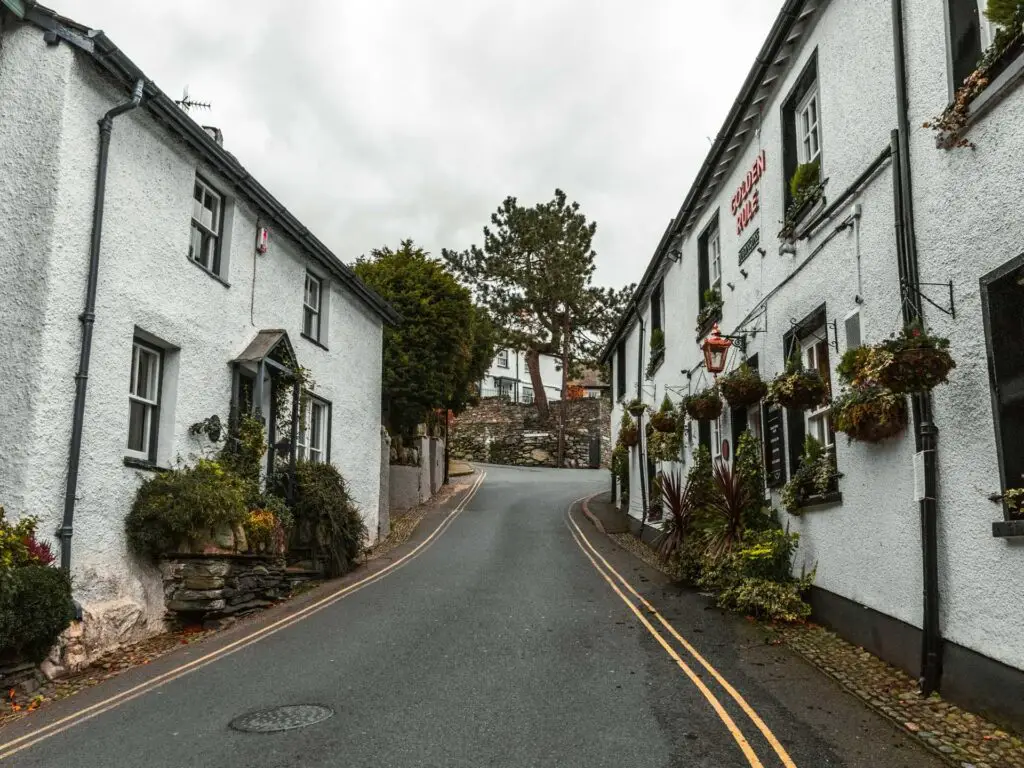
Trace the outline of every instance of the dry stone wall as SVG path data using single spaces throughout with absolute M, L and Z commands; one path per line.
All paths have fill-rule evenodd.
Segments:
M 557 459 L 558 427 L 563 401 L 550 403 L 550 420 L 542 422 L 534 405 L 513 403 L 499 398 L 491 398 L 482 400 L 479 406 L 469 409 L 454 420 L 451 435 L 451 456 L 457 459 L 504 465 L 554 467 Z M 591 466 L 591 442 L 600 441 L 600 467 L 610 467 L 611 448 L 610 429 L 610 403 L 602 398 L 568 401 L 566 439 L 566 466 L 572 468 L 587 468 Z

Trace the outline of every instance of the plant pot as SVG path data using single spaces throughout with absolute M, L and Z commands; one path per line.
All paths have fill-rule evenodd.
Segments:
M 637 445 L 639 441 L 639 432 L 636 426 L 622 428 L 620 432 L 619 439 L 622 443 L 624 445 L 631 448 Z
M 632 404 L 632 403 L 625 408 L 635 419 L 639 417 L 646 412 L 646 407 L 643 403 L 637 404 Z
M 675 415 L 659 411 L 651 414 L 649 421 L 658 432 L 667 433 L 675 433 L 677 426 L 677 419 Z
M 876 404 L 857 404 L 845 407 L 836 419 L 836 429 L 845 433 L 850 439 L 870 443 L 879 443 L 900 433 L 905 429 L 907 422 L 907 410 L 905 401 L 901 398 L 895 407 L 880 407 Z
M 946 382 L 949 373 L 956 365 L 948 350 L 929 347 L 920 347 L 894 351 L 892 362 L 882 368 L 878 375 L 879 383 L 895 393 L 902 394 L 916 393 L 929 391 L 938 385 Z
M 723 409 L 723 403 L 717 392 L 709 391 L 689 398 L 686 403 L 686 410 L 688 415 L 696 421 L 713 421 L 719 418 Z
M 720 393 L 732 408 L 748 407 L 757 403 L 766 396 L 768 388 L 766 383 L 758 377 L 733 378 L 723 377 L 718 381 Z
M 806 410 L 825 404 L 828 394 L 827 386 L 820 376 L 801 372 L 802 373 L 784 374 L 779 380 L 786 379 L 788 382 L 785 393 L 776 389 L 772 399 L 781 406 L 789 409 Z

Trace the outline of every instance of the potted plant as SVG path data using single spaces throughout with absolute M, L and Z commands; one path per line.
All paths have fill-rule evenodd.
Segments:
M 779 238 L 783 240 L 791 240 L 795 232 L 796 227 L 807 211 L 823 197 L 825 183 L 820 178 L 820 161 L 816 160 L 810 163 L 799 164 L 789 182 L 790 200 L 786 210 L 782 229 L 779 234 Z
M 668 396 L 666 395 L 658 411 L 652 413 L 650 417 L 650 422 L 657 431 L 664 433 L 672 433 L 676 431 L 677 425 L 677 417 L 674 406 Z
M 636 446 L 639 441 L 639 430 L 636 423 L 631 416 L 628 409 L 623 415 L 620 425 L 618 440 L 621 444 L 629 448 Z
M 835 430 L 846 433 L 849 439 L 873 443 L 880 442 L 901 432 L 907 424 L 907 408 L 905 396 L 893 392 L 887 388 L 875 385 L 850 386 L 832 403 L 831 410 Z
M 645 404 L 639 398 L 635 398 L 625 406 L 625 410 L 635 418 L 640 417 L 647 409 Z
M 685 407 L 688 415 L 696 421 L 714 421 L 721 415 L 723 407 L 722 400 L 716 387 L 709 387 L 703 391 L 687 398 Z
M 802 507 L 816 496 L 823 496 L 835 490 L 837 481 L 840 476 L 837 471 L 833 453 L 827 450 L 814 437 L 806 436 L 803 452 L 798 469 L 782 489 L 781 498 L 784 507 L 790 514 L 799 515 Z
M 882 342 L 878 347 L 880 358 L 878 362 L 878 382 L 898 394 L 916 393 L 929 391 L 939 384 L 946 383 L 948 375 L 956 364 L 948 350 L 950 344 L 949 340 L 926 332 L 919 321 L 907 326 L 899 336 Z
M 675 433 L 656 432 L 648 438 L 647 451 L 649 458 L 654 461 L 671 462 L 679 462 L 682 449 L 682 438 Z
M 665 336 L 664 331 L 660 328 L 656 328 L 651 332 L 650 343 L 650 359 L 646 371 L 646 377 L 650 379 L 662 364 L 665 354 Z
M 828 399 L 828 386 L 817 371 L 804 369 L 800 354 L 794 354 L 787 363 L 785 371 L 777 376 L 768 386 L 768 399 L 785 408 L 807 410 L 822 405 Z
M 718 388 L 726 402 L 732 407 L 747 407 L 760 401 L 766 396 L 768 388 L 756 369 L 752 369 L 747 363 L 744 362 L 734 370 L 718 378 Z
M 703 305 L 698 314 L 697 321 L 696 331 L 698 335 L 703 335 L 709 327 L 711 323 L 721 317 L 721 313 L 724 303 L 720 290 L 717 288 L 710 288 L 704 291 L 703 298 Z
M 1016 519 L 1024 518 L 1024 488 L 1012 488 L 1006 490 L 1003 495 L 1003 499 L 1011 518 Z

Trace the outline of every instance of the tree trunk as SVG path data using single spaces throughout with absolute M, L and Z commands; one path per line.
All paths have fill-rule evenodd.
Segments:
M 558 430 L 557 459 L 557 467 L 562 468 L 565 464 L 565 438 L 568 404 L 568 375 L 570 364 L 570 345 L 568 321 L 566 316 L 563 329 L 562 366 L 562 374 L 561 397 Z
M 540 371 L 539 359 L 540 353 L 536 350 L 532 349 L 526 351 L 525 356 L 530 377 L 534 392 L 534 400 L 537 410 L 539 416 L 542 421 L 547 421 L 549 414 L 549 406 Z

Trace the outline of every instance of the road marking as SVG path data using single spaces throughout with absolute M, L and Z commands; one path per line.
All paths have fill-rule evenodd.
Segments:
M 361 589 L 381 580 L 409 562 L 444 533 L 458 515 L 464 511 L 483 483 L 487 473 L 483 472 L 472 485 L 466 496 L 422 542 L 404 556 L 377 572 L 338 590 L 310 605 L 265 627 L 259 628 L 223 647 L 124 691 L 8 742 L 0 745 L 0 761 L 167 684 L 228 656 L 301 621 Z
M 686 663 L 665 639 L 643 615 L 633 602 L 628 599 L 604 571 L 579 539 L 574 531 L 570 528 L 570 533 L 581 550 L 601 576 L 636 616 L 652 636 L 662 647 L 697 688 L 712 707 L 736 742 L 752 768 L 764 768 L 752 747 L 734 721 L 714 694 L 700 678 Z
M 568 521 L 588 548 L 604 566 L 644 607 L 651 615 L 655 616 L 662 625 L 684 648 L 729 694 L 760 731 L 786 768 L 797 768 L 795 764 L 784 747 L 762 719 L 745 699 L 675 628 L 671 623 L 620 574 L 606 560 L 597 550 L 572 518 L 570 506 Z

